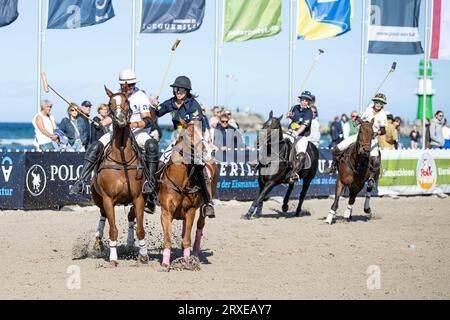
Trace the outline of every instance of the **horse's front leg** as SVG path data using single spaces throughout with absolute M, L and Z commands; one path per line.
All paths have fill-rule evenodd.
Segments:
M 357 188 L 350 188 L 349 193 L 349 199 L 347 208 L 344 213 L 344 218 L 348 220 L 351 220 L 352 214 L 353 205 L 354 205 L 356 197 L 358 192 Z
M 271 191 L 275 184 L 272 182 L 271 182 L 267 185 L 266 185 L 252 204 L 248 211 L 243 218 L 246 219 L 250 220 L 252 218 L 251 217 L 257 208 L 259 206 L 260 202 L 264 201 L 264 199 L 269 192 Z
M 369 215 L 369 220 L 372 216 L 372 211 L 371 213 L 370 203 L 372 188 L 371 189 L 368 185 L 366 189 L 366 190 L 364 206 L 364 212 Z
M 303 180 L 303 184 L 301 194 L 300 192 L 299 200 L 295 215 L 297 218 L 301 213 L 302 209 L 302 205 L 306 196 L 308 190 L 312 179 L 315 177 L 313 176 L 306 180 Z
M 185 221 L 184 228 L 185 228 L 183 238 L 183 250 L 184 248 L 183 254 L 184 258 L 188 258 L 190 256 L 191 244 L 191 235 L 193 223 L 195 218 L 196 208 L 190 208 L 186 214 L 185 217 Z
M 344 185 L 338 177 L 336 184 L 335 197 L 334 201 L 331 207 L 331 209 L 327 217 L 326 221 L 328 224 L 332 224 L 335 216 L 336 215 L 336 211 L 338 207 L 339 199 L 344 189 Z
M 161 222 L 163 230 L 164 236 L 164 246 L 163 255 L 162 266 L 165 268 L 169 268 L 170 266 L 171 246 L 172 248 L 171 235 L 172 214 L 166 209 L 163 207 L 161 207 Z
M 283 200 L 282 210 L 283 212 L 287 212 L 289 207 L 288 204 L 290 197 L 290 196 L 292 192 L 294 187 L 294 183 L 290 183 L 287 190 Z
M 136 233 L 138 239 L 139 245 L 139 251 L 138 262 L 146 264 L 149 260 L 148 255 L 148 251 L 145 239 L 144 220 L 144 205 L 145 201 L 142 193 L 134 202 L 134 210 L 137 224 Z
M 118 230 L 115 223 L 115 218 L 114 205 L 111 199 L 106 196 L 103 200 L 103 204 L 110 228 L 109 233 L 110 240 L 109 244 L 110 248 L 110 255 L 109 257 L 111 266 L 115 268 L 118 264 L 117 245 L 118 234 Z

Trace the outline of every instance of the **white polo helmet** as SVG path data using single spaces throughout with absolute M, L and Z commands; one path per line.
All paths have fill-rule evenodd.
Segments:
M 121 71 L 119 75 L 119 84 L 125 84 L 126 82 L 129 84 L 133 84 L 138 82 L 134 71 L 130 69 L 125 69 Z

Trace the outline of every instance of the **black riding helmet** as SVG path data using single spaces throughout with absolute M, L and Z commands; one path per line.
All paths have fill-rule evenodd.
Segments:
M 172 85 L 169 85 L 173 88 L 177 87 L 179 88 L 183 88 L 189 91 L 192 89 L 191 86 L 191 82 L 189 78 L 185 76 L 181 76 L 177 77 Z

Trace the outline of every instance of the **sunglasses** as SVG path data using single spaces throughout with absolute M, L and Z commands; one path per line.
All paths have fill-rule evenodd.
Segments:
M 184 88 L 182 88 L 174 87 L 174 91 L 177 93 L 181 93 L 182 94 L 187 92 L 188 91 Z
M 77 112 L 77 110 L 73 109 L 71 110 L 68 111 L 70 112 Z
M 221 123 L 228 123 L 228 121 L 221 121 Z

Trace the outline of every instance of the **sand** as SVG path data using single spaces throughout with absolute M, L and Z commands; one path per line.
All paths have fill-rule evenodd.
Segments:
M 333 225 L 327 225 L 324 220 L 332 203 L 331 199 L 307 199 L 303 208 L 308 211 L 300 217 L 293 217 L 297 201 L 291 201 L 289 213 L 280 215 L 281 199 L 276 198 L 266 201 L 262 218 L 249 221 L 239 219 L 250 206 L 250 202 L 216 201 L 217 218 L 206 220 L 202 250 L 199 257 L 199 269 L 180 271 L 180 264 L 167 273 L 160 268 L 162 242 L 159 210 L 153 215 L 146 215 L 146 228 L 150 259 L 149 265 L 137 264 L 135 250 L 129 250 L 122 245 L 119 249 L 119 266 L 111 269 L 107 260 L 107 251 L 97 256 L 92 249 L 94 233 L 98 219 L 97 207 L 68 206 L 59 211 L 0 211 L 0 299 L 326 299 L 450 299 L 450 198 L 426 197 L 372 198 L 374 218 L 368 221 L 362 209 L 362 199 L 357 199 L 351 223 L 340 219 Z M 175 221 L 172 260 L 181 257 L 181 222 Z M 126 215 L 123 207 L 116 207 L 120 230 L 119 244 L 125 245 L 127 226 Z M 341 199 L 339 214 L 343 214 L 346 200 Z M 109 236 L 105 228 L 105 245 Z

